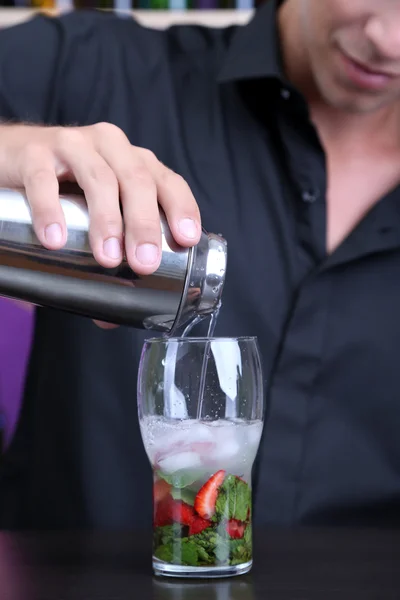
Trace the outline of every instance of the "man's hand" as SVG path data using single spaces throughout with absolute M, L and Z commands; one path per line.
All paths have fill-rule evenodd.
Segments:
M 59 199 L 59 181 L 75 181 L 84 192 L 88 206 L 90 222 L 89 238 L 94 257 L 103 267 L 114 268 L 121 262 L 124 249 L 129 264 L 136 273 L 145 275 L 154 272 L 159 266 L 161 258 L 161 233 L 158 204 L 164 209 L 175 242 L 187 248 L 198 243 L 201 233 L 201 221 L 198 207 L 189 187 L 185 180 L 162 164 L 151 151 L 131 145 L 125 134 L 117 127 L 106 122 L 84 127 L 41 127 L 25 125 L 0 125 L 0 187 L 24 188 L 31 208 L 34 228 L 38 238 L 47 249 L 61 249 L 66 242 L 67 235 L 65 222 Z M 122 204 L 123 221 L 120 208 Z

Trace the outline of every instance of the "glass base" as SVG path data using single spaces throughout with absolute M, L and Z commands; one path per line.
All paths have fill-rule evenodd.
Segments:
M 242 564 L 230 566 L 200 567 L 195 567 L 176 565 L 161 561 L 158 559 L 153 557 L 153 570 L 156 576 L 164 576 L 182 578 L 216 578 L 229 577 L 241 575 L 248 573 L 252 567 L 252 560 Z

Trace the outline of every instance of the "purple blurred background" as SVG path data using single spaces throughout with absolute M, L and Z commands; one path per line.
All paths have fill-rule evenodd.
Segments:
M 0 298 L 0 410 L 5 421 L 5 444 L 7 445 L 12 437 L 19 414 L 26 370 L 32 336 L 34 308 L 29 305 L 15 302 Z

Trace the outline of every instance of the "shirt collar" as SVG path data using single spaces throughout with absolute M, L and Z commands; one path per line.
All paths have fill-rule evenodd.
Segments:
M 237 27 L 233 35 L 226 58 L 218 75 L 218 82 L 227 82 L 236 80 L 269 77 L 284 78 L 282 60 L 277 23 L 277 9 L 283 0 L 266 0 L 265 4 L 260 7 L 248 24 Z

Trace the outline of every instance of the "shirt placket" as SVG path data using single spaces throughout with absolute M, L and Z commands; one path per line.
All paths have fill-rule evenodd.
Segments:
M 309 422 L 309 406 L 313 400 L 315 386 L 323 359 L 326 327 L 332 283 L 328 273 L 321 274 L 319 268 L 326 256 L 326 206 L 325 202 L 326 186 L 325 157 L 316 135 L 298 105 L 291 109 L 285 105 L 293 98 L 290 91 L 284 88 L 281 92 L 276 111 L 276 133 L 282 152 L 282 165 L 284 184 L 293 210 L 294 228 L 298 250 L 299 270 L 302 274 L 298 288 L 294 294 L 271 377 L 267 397 L 267 416 L 263 442 L 258 460 L 261 467 L 258 471 L 256 510 L 260 513 L 265 512 L 267 522 L 287 523 L 296 520 L 297 507 L 301 499 L 303 459 L 305 455 Z

